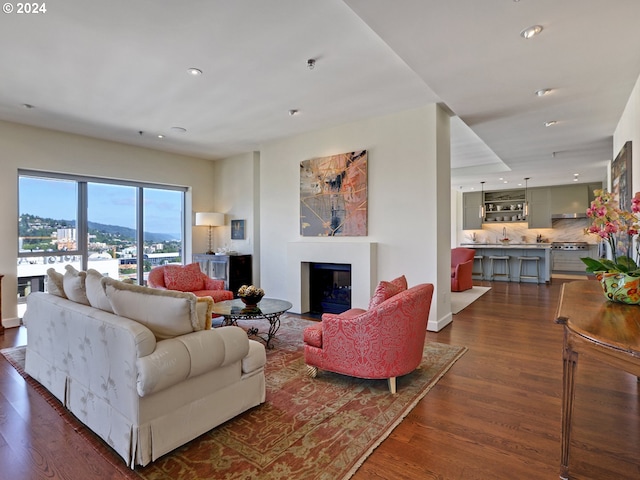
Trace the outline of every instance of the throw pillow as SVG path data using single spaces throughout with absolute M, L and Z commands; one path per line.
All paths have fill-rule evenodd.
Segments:
M 65 268 L 66 271 L 63 277 L 64 292 L 68 299 L 80 304 L 91 305 L 86 294 L 86 285 L 85 287 L 86 272 L 77 270 L 71 265 L 66 265 Z
M 203 325 L 206 326 L 206 319 L 202 317 L 208 313 L 210 318 L 213 305 L 213 299 L 204 296 L 200 307 L 196 296 L 191 293 L 156 289 L 133 284 L 128 284 L 105 276 L 101 280 L 114 313 L 120 316 L 140 322 L 152 331 L 157 339 L 171 338 L 203 329 Z
M 87 269 L 85 284 L 87 297 L 91 306 L 107 312 L 114 313 L 101 281 L 103 275 L 95 269 Z
M 52 268 L 47 269 L 47 292 L 54 295 L 58 296 L 62 298 L 67 298 L 67 297 L 64 291 L 63 275 Z
M 391 284 L 398 287 L 403 291 L 408 289 L 408 284 L 405 276 L 403 275 L 401 276 L 396 278 L 390 281 Z
M 381 281 L 376 288 L 374 295 L 371 299 L 369 305 L 369 310 L 370 310 L 378 306 L 388 299 L 399 293 L 403 291 L 401 288 L 389 282 L 385 281 Z
M 176 265 L 168 265 L 164 267 L 164 279 L 166 289 L 188 292 L 198 291 L 203 289 L 204 283 L 202 272 L 198 263 L 192 263 L 186 266 Z

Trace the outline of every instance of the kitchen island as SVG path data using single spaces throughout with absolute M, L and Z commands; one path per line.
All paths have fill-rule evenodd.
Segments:
M 535 278 L 525 278 L 537 275 L 536 264 L 538 262 L 539 274 L 537 283 L 549 283 L 551 279 L 551 243 L 501 243 L 497 244 L 487 243 L 461 243 L 460 247 L 471 248 L 477 251 L 475 255 L 483 257 L 482 268 L 480 272 L 480 263 L 477 259 L 474 263 L 474 276 L 487 280 L 521 282 L 536 282 Z M 508 261 L 510 273 L 509 277 L 501 276 L 491 278 L 490 265 L 490 256 L 505 256 L 509 257 Z M 537 257 L 541 259 L 536 262 L 530 261 L 523 261 L 523 278 L 520 278 L 520 262 L 519 257 Z M 496 271 L 504 272 L 504 261 L 499 261 L 500 265 L 496 264 Z

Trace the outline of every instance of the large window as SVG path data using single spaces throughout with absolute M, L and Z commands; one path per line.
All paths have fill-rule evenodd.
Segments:
M 170 263 L 182 263 L 184 248 L 184 197 L 186 189 L 161 185 L 116 181 L 28 171 L 19 171 L 18 252 L 18 297 L 23 300 L 32 291 L 45 290 L 46 269 L 53 268 L 63 273 L 65 264 L 71 264 L 79 270 L 93 268 L 106 275 L 121 279 L 129 278 L 140 284 L 146 284 L 147 273 L 155 266 Z

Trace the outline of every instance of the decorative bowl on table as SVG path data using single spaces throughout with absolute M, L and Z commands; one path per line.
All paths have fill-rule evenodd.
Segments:
M 254 285 L 242 285 L 238 291 L 238 295 L 244 304 L 248 307 L 253 307 L 257 305 L 261 300 L 264 297 L 265 293 L 263 289 L 255 287 Z

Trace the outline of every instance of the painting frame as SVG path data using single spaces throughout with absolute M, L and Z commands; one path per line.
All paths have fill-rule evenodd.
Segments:
M 622 147 L 617 155 L 611 164 L 611 192 L 620 209 L 626 211 L 631 212 L 632 200 L 633 196 L 632 189 L 632 141 L 627 141 Z M 625 233 L 616 235 L 616 255 L 621 256 L 627 255 L 630 250 L 631 245 L 631 241 L 628 235 Z
M 246 225 L 245 220 L 231 220 L 231 240 L 244 240 L 246 235 L 245 225 Z
M 368 205 L 368 153 L 366 149 L 328 156 L 313 158 L 300 162 L 300 236 L 307 237 L 364 236 L 368 235 L 367 227 Z

